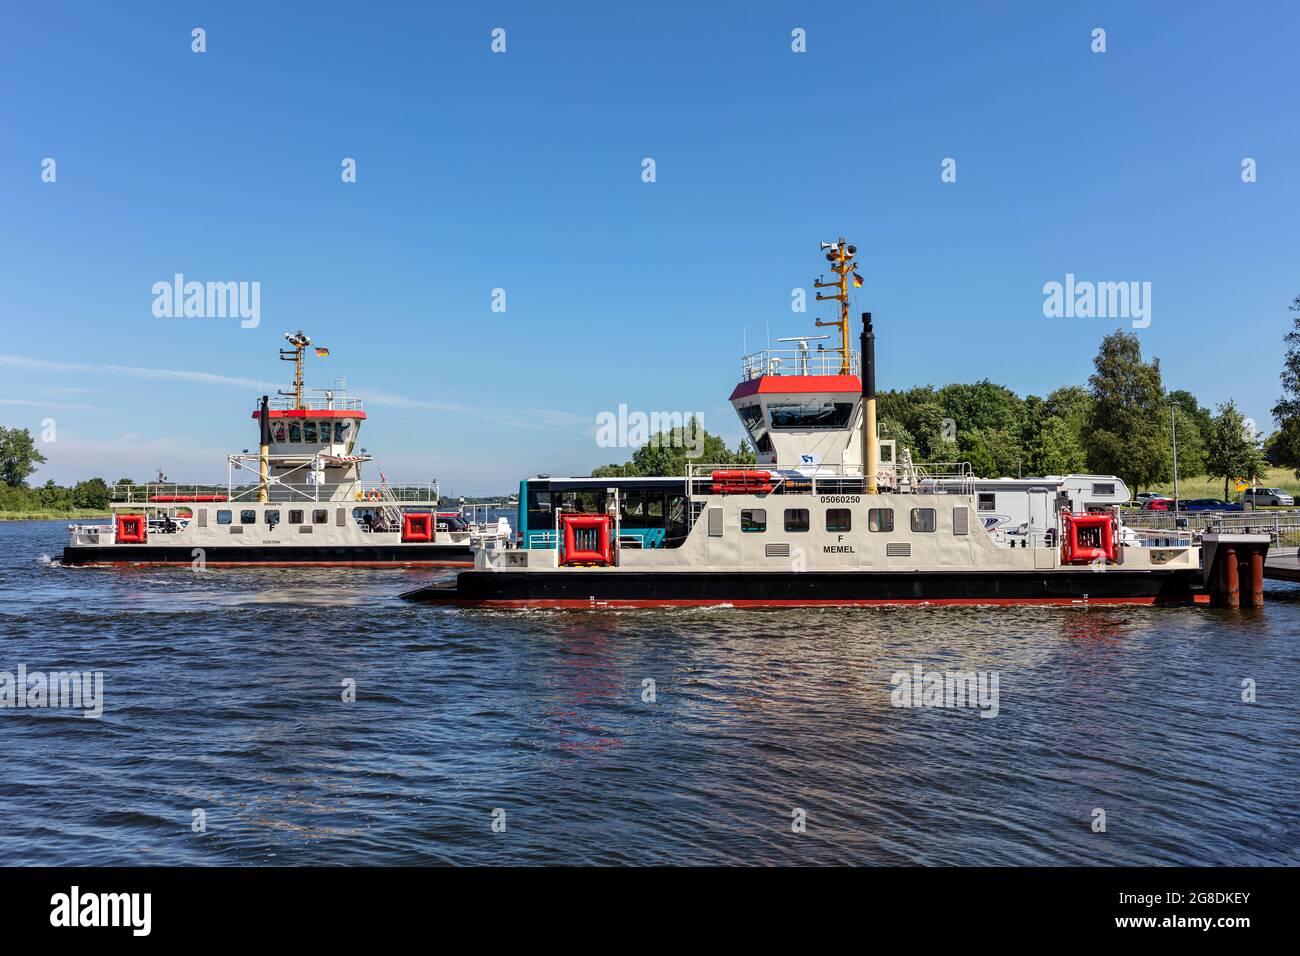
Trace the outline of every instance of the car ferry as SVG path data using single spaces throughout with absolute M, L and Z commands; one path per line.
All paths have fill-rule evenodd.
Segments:
M 304 353 L 312 341 L 300 331 L 286 335 L 290 348 L 281 350 L 281 359 L 295 363 L 294 386 L 273 399 L 265 395 L 251 414 L 259 430 L 259 454 L 230 454 L 225 484 L 181 485 L 162 482 L 114 486 L 109 525 L 71 524 L 61 563 L 66 566 L 129 565 L 182 565 L 194 567 L 285 566 L 403 567 L 408 566 L 469 567 L 473 562 L 472 544 L 503 544 L 513 535 L 506 519 L 476 525 L 440 511 L 437 481 L 413 483 L 389 482 L 381 471 L 378 480 L 362 480 L 362 468 L 373 459 L 356 445 L 367 415 L 359 400 L 348 398 L 343 388 L 325 390 L 319 399 L 303 395 Z
M 1261 542 L 1216 542 L 1203 562 L 1203 542 L 1180 530 L 1146 535 L 1122 525 L 1118 507 L 1130 498 L 1124 482 L 1111 475 L 1072 475 L 1022 479 L 976 477 L 967 463 L 922 464 L 878 434 L 875 406 L 875 337 L 870 313 L 864 313 L 859 350 L 850 348 L 847 282 L 854 272 L 854 248 L 844 240 L 822 245 L 839 280 L 816 285 L 837 289 L 840 311 L 839 328 L 839 349 L 811 349 L 807 338 L 788 351 L 765 350 L 742 358 L 742 376 L 729 397 L 756 452 L 754 466 L 689 464 L 685 475 L 647 478 L 532 478 L 520 485 L 517 541 L 475 547 L 475 566 L 447 582 L 408 591 L 405 598 L 442 606 L 508 608 L 613 608 L 687 606 L 783 607 L 936 604 L 1140 604 L 1204 602 L 1227 575 Z

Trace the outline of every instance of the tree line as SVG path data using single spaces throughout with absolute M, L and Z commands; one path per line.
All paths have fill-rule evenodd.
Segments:
M 1068 385 L 1046 395 L 1023 397 L 991 381 L 885 392 L 877 398 L 883 436 L 911 449 L 914 461 L 970 463 L 975 474 L 986 477 L 1046 476 L 1082 472 L 1117 475 L 1135 492 L 1168 482 L 1173 478 L 1173 435 L 1177 435 L 1177 464 L 1180 477 L 1212 476 L 1228 480 L 1258 478 L 1267 465 L 1260 436 L 1231 400 L 1210 411 L 1186 390 L 1165 391 L 1158 359 L 1143 361 L 1138 336 L 1119 330 L 1102 340 L 1087 387 Z M 1300 386 L 1300 356 L 1296 362 L 1296 382 Z

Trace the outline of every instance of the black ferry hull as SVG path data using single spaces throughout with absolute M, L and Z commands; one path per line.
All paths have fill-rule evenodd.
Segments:
M 397 567 L 420 566 L 443 567 L 471 567 L 474 560 L 469 545 L 423 544 L 405 545 L 275 546 L 215 547 L 197 548 L 185 546 L 125 545 L 64 547 L 62 565 L 70 567 L 138 565 L 149 566 L 192 566 L 198 559 L 194 552 L 202 549 L 202 560 L 207 567 Z
M 1014 604 L 1078 605 L 1107 604 L 1191 604 L 1207 600 L 1200 586 L 1200 573 L 1192 570 L 1146 571 L 1068 569 L 1056 571 L 808 571 L 799 573 L 748 571 L 595 572 L 591 571 L 462 571 L 451 585 L 432 585 L 402 594 L 409 600 L 456 607 L 549 608 L 659 607 L 684 606 L 789 607 L 893 605 L 991 605 Z

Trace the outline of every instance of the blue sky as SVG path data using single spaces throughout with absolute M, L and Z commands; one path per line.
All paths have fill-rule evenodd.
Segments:
M 596 447 L 596 414 L 618 408 L 694 411 L 734 442 L 742 431 L 725 400 L 738 377 L 742 344 L 808 331 L 817 312 L 791 313 L 791 292 L 823 269 L 817 242 L 844 234 L 857 244 L 865 285 L 854 304 L 876 316 L 881 388 L 992 378 L 1025 395 L 1085 381 L 1099 340 L 1127 320 L 1044 317 L 1042 284 L 1077 278 L 1152 283 L 1151 326 L 1138 331 L 1145 354 L 1160 357 L 1167 386 L 1189 388 L 1208 406 L 1232 397 L 1266 429 L 1300 272 L 1296 48 L 1300 17 L 1292 5 L 959 3 L 830 5 L 786 3 L 492 4 L 8 3 L 0 17 L 0 423 L 58 430 L 37 480 L 147 475 L 160 464 L 178 481 L 223 476 L 225 452 L 251 446 L 256 383 L 281 384 L 280 333 L 301 327 L 333 354 L 310 365 L 310 385 L 345 375 L 372 415 L 362 438 L 392 479 L 442 478 L 444 491 L 494 493 L 535 472 L 578 473 L 631 452 Z M 152 285 L 180 273 L 193 280 L 261 282 L 261 321 L 154 317 Z M 342 158 L 357 159 L 357 183 L 340 182 Z M 939 181 L 943 158 L 957 159 L 957 182 Z M 1258 182 L 1241 182 L 1242 158 L 1257 160 Z M 207 53 L 191 52 L 192 28 L 207 30 Z M 1090 52 L 1092 28 L 1106 29 L 1106 53 Z M 506 53 L 489 50 L 494 27 L 506 29 Z M 44 157 L 56 159 L 57 182 L 40 181 Z M 492 288 L 506 289 L 506 313 L 491 311 Z M 791 52 L 794 28 L 806 29 L 807 53 Z M 642 182 L 642 158 L 655 159 L 657 182 Z

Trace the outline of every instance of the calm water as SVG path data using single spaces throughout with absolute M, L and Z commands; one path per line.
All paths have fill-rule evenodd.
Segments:
M 103 670 L 105 707 L 98 721 L 69 710 L 0 709 L 0 861 L 11 864 L 629 863 L 1294 864 L 1300 862 L 1296 787 L 1300 713 L 1300 591 L 1272 583 L 1263 612 L 1137 609 L 926 609 L 751 612 L 716 610 L 503 613 L 438 610 L 397 601 L 397 593 L 436 576 L 427 572 L 72 570 L 49 563 L 62 550 L 63 522 L 0 523 L 0 670 Z M 926 669 L 998 672 L 999 713 L 891 706 L 890 675 L 920 662 Z M 1258 703 L 1241 702 L 1242 678 L 1258 682 Z M 1091 832 L 1093 808 L 1105 809 L 1107 833 Z M 793 809 L 806 811 L 806 833 L 791 832 Z M 656 701 L 642 702 L 644 679 L 656 681 Z M 344 680 L 356 681 L 356 702 L 342 702 Z M 506 832 L 491 831 L 496 808 L 505 810 Z M 206 833 L 191 828 L 195 808 L 206 813 Z

